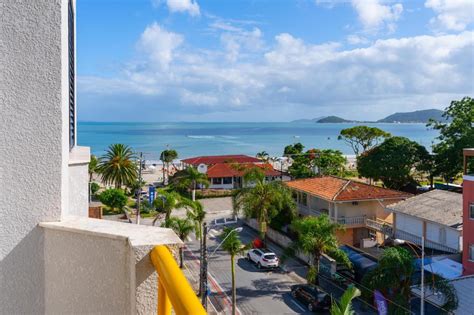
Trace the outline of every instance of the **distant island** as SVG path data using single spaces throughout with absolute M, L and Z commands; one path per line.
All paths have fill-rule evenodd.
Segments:
M 426 110 L 421 110 L 410 112 L 405 112 L 395 113 L 384 118 L 376 121 L 364 121 L 348 120 L 337 116 L 333 116 L 319 117 L 311 119 L 301 119 L 292 121 L 292 123 L 306 123 L 310 122 L 317 123 L 427 123 L 431 119 L 435 120 L 440 121 L 444 119 L 442 116 L 443 112 L 442 110 L 434 109 L 430 109 Z

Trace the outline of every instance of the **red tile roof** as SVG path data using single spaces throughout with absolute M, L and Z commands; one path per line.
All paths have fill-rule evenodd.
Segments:
M 374 200 L 377 199 L 402 199 L 410 197 L 411 194 L 399 191 L 388 189 L 359 182 L 331 176 L 325 176 L 319 177 L 290 181 L 285 183 L 291 188 L 302 191 L 307 193 L 327 200 L 338 201 Z
M 211 165 L 219 163 L 257 163 L 262 161 L 257 158 L 245 155 L 221 155 L 219 156 L 202 156 L 185 159 L 182 160 L 184 163 L 196 166 L 200 164 Z
M 263 169 L 266 176 L 279 176 L 282 174 L 278 171 L 274 170 L 270 164 L 256 164 L 250 163 L 238 164 L 239 170 L 231 163 L 219 163 L 213 165 L 208 168 L 207 173 L 208 178 L 227 177 L 239 177 L 243 176 L 246 170 L 252 167 L 259 167 Z

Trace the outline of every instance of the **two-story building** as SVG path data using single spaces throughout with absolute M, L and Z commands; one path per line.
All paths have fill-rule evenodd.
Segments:
M 392 223 L 392 214 L 384 209 L 387 204 L 406 199 L 412 195 L 407 193 L 366 184 L 361 182 L 330 176 L 319 177 L 290 181 L 286 183 L 294 192 L 294 197 L 297 203 L 300 215 L 305 216 L 326 214 L 334 221 L 344 226 L 346 230 L 338 232 L 338 239 L 342 243 L 354 246 L 361 246 L 362 240 L 372 238 L 381 243 L 389 232 L 383 228 Z M 373 228 L 377 225 L 381 228 Z
M 469 275 L 474 274 L 474 177 L 473 170 L 468 170 L 468 161 L 474 159 L 474 147 L 469 149 L 464 149 L 463 153 L 464 157 L 464 165 L 463 188 L 463 254 L 462 263 L 463 261 L 464 274 Z
M 201 172 L 206 174 L 210 183 L 209 188 L 214 189 L 235 189 L 244 187 L 246 184 L 243 179 L 245 172 L 251 168 L 256 167 L 260 168 L 265 175 L 266 181 L 281 180 L 282 178 L 282 173 L 274 169 L 271 164 L 263 162 L 262 160 L 246 155 L 221 155 L 217 156 L 203 156 L 185 159 L 181 161 L 185 166 L 192 166 L 197 168 Z
M 392 236 L 395 238 L 405 240 L 421 246 L 423 238 L 425 248 L 433 249 L 446 252 L 457 253 L 461 252 L 463 227 L 462 222 L 462 194 L 448 191 L 436 189 L 387 206 L 386 210 L 393 213 L 393 229 Z

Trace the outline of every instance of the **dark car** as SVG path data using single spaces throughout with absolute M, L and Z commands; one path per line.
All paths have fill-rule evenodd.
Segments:
M 317 287 L 312 285 L 295 285 L 291 287 L 291 295 L 307 307 L 309 311 L 328 310 L 331 305 L 331 298 L 328 294 Z

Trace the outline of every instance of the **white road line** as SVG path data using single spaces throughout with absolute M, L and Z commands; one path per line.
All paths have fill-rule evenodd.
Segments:
M 291 300 L 292 303 L 299 308 L 302 312 L 306 312 L 307 310 L 304 308 L 298 303 L 294 300 Z

